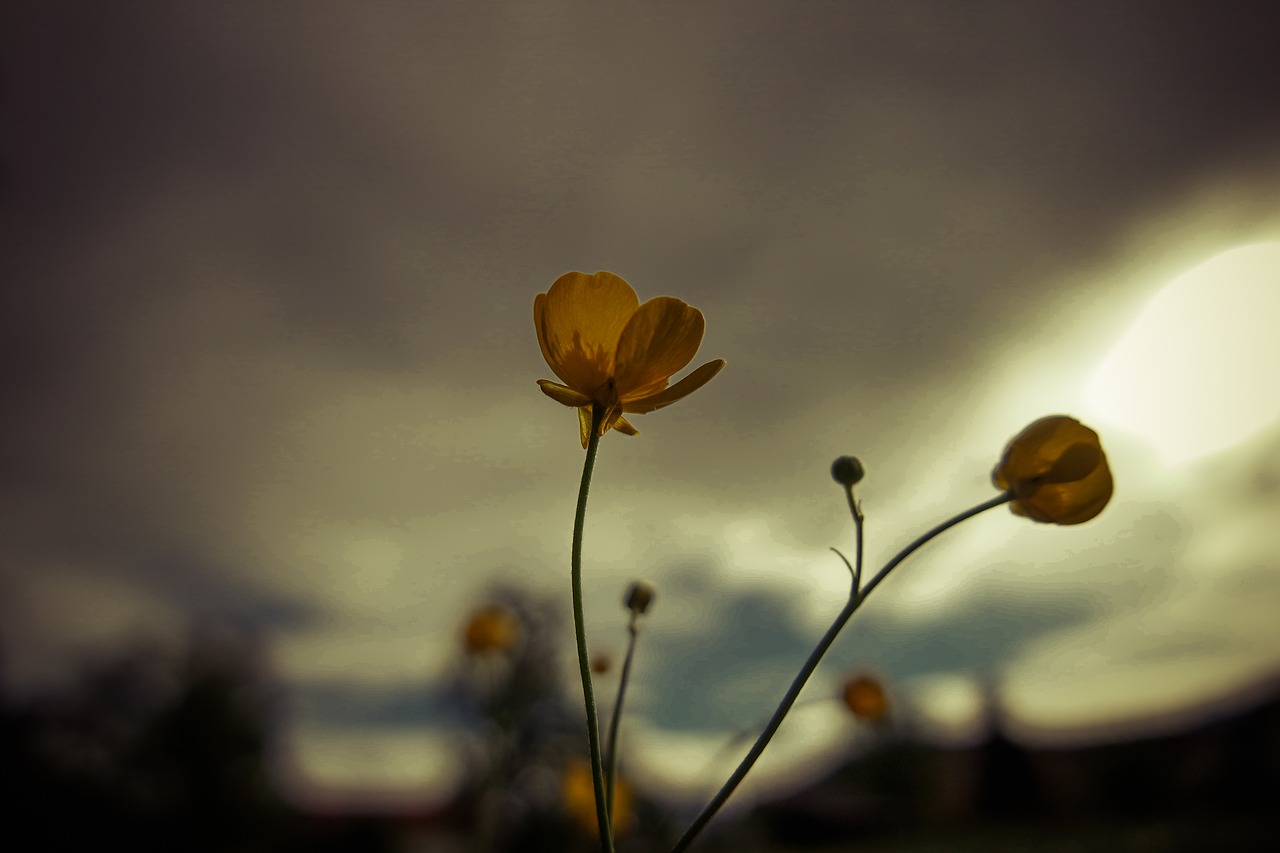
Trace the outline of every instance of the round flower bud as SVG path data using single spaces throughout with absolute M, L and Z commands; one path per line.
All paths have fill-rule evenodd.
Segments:
M 863 479 L 865 472 L 862 464 L 859 459 L 853 456 L 841 456 L 832 464 L 831 473 L 833 479 L 838 483 L 846 487 L 851 487 Z
M 1097 433 L 1074 419 L 1062 415 L 1043 418 L 1031 424 L 1010 442 L 993 474 L 995 487 L 1012 495 L 1011 510 L 1039 522 L 1067 525 L 1083 523 L 1097 516 L 1110 500 L 1113 490 L 1113 479 Z
M 652 584 L 642 580 L 632 582 L 628 587 L 624 599 L 624 606 L 636 615 L 644 614 L 652 604 L 656 591 Z
M 855 717 L 868 722 L 878 722 L 884 719 L 888 712 L 888 699 L 881 683 L 870 676 L 860 675 L 847 680 L 842 688 L 841 698 L 848 709 Z

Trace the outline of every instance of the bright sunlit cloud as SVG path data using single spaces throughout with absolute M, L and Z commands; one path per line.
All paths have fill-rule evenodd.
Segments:
M 1276 366 L 1280 364 L 1280 336 L 1275 333 L 1276 318 L 1280 316 L 1280 241 L 1239 247 L 1218 255 L 1177 278 L 1159 291 L 1095 370 L 1086 387 L 1086 403 L 1100 418 L 1141 435 L 1151 443 L 1169 466 L 1176 466 L 1236 445 L 1280 419 L 1280 398 L 1274 392 Z
M 453 789 L 464 770 L 456 732 L 410 727 L 334 730 L 321 728 L 295 727 L 287 732 L 279 754 L 276 771 L 286 789 L 296 799 L 317 805 L 333 799 L 350 803 L 357 798 L 384 806 L 395 798 L 412 800 L 420 796 L 444 797 Z
M 655 728 L 641 718 L 630 723 L 632 764 L 629 773 L 658 796 L 699 800 L 709 797 L 740 761 L 758 733 L 752 728 L 743 733 L 718 731 L 686 732 Z M 840 702 L 802 701 L 774 739 L 728 808 L 744 809 L 754 798 L 772 795 L 814 782 L 857 746 L 858 733 L 852 717 Z M 820 697 L 823 691 L 815 688 L 805 696 Z

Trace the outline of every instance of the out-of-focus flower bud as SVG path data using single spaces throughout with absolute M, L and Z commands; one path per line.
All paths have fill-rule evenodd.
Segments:
M 633 582 L 628 587 L 624 599 L 624 606 L 633 613 L 637 615 L 644 614 L 651 605 L 656 594 L 654 586 L 646 581 L 638 580 Z
M 882 684 L 878 680 L 866 675 L 860 675 L 847 680 L 842 688 L 841 697 L 845 705 L 854 716 L 861 720 L 872 722 L 882 721 L 888 715 L 888 700 Z

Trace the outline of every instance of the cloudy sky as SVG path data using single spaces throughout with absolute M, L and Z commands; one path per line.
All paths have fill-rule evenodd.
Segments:
M 1271 3 L 573 3 L 97 3 L 18 0 L 0 10 L 0 327 L 5 407 L 0 457 L 0 640 L 9 690 L 57 686 L 88 656 L 144 638 L 180 638 L 192 622 L 252 631 L 290 698 L 288 748 L 301 777 L 322 789 L 444 784 L 452 770 L 447 727 L 403 701 L 454 667 L 460 618 L 499 583 L 568 597 L 569 529 L 582 456 L 573 413 L 540 395 L 534 381 L 550 377 L 531 329 L 532 298 L 566 270 L 614 270 L 646 297 L 674 294 L 704 311 L 708 328 L 698 360 L 727 359 L 725 372 L 678 406 L 635 419 L 642 435 L 604 440 L 587 524 L 587 620 L 593 648 L 622 651 L 621 588 L 639 574 L 659 586 L 635 672 L 632 735 L 650 777 L 688 781 L 726 732 L 764 716 L 844 598 L 848 575 L 828 547 L 852 548 L 852 524 L 827 466 L 844 452 L 864 459 L 869 563 L 881 562 L 922 529 L 993 494 L 989 474 L 1008 438 L 1042 414 L 1072 413 L 1100 430 L 1117 478 L 1116 498 L 1100 519 L 1076 528 L 1039 527 L 999 509 L 968 523 L 892 576 L 839 642 L 810 689 L 818 697 L 859 667 L 881 672 L 919 724 L 954 734 L 973 720 L 979 685 L 997 681 L 1009 716 L 1030 733 L 1115 732 L 1216 707 L 1279 669 L 1280 410 L 1275 407 L 1274 319 L 1280 315 L 1280 64 Z M 835 708 L 815 707 L 777 746 L 784 759 L 849 734 Z M 1202 265 L 1240 246 L 1233 265 Z

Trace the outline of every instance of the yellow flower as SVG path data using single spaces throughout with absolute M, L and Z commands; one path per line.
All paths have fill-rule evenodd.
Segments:
M 1059 415 L 1043 418 L 1031 424 L 1009 443 L 1002 460 L 993 472 L 993 480 L 996 487 L 1013 495 L 1011 510 L 1037 521 L 1061 524 L 1078 524 L 1096 517 L 1110 500 L 1113 490 L 1113 479 L 1097 433 L 1070 417 Z
M 593 772 L 589 762 L 579 759 L 573 759 L 566 765 L 562 781 L 562 807 L 571 821 L 585 832 L 593 836 L 598 836 L 599 822 L 596 812 Z M 626 831 L 633 819 L 633 795 L 626 781 L 618 777 L 615 782 L 611 823 L 614 835 Z
M 520 639 L 520 623 L 516 614 L 506 607 L 499 605 L 489 605 L 479 609 L 469 618 L 464 627 L 462 640 L 466 653 L 474 655 L 510 651 Z
M 706 363 L 670 387 L 670 378 L 690 363 L 700 345 L 705 326 L 702 312 L 673 297 L 656 297 L 642 304 L 628 282 L 611 273 L 602 271 L 592 275 L 569 271 L 556 280 L 547 292 L 537 295 L 534 305 L 535 330 L 545 360 L 563 384 L 542 379 L 538 383 L 544 393 L 556 401 L 578 409 L 582 446 L 586 448 L 591 427 L 593 406 L 600 406 L 604 413 L 598 435 L 612 428 L 632 436 L 639 431 L 622 415 L 648 413 L 678 401 L 709 381 L 725 365 L 723 359 Z
M 841 689 L 843 702 L 852 714 L 860 719 L 870 722 L 881 722 L 888 714 L 888 701 L 883 686 L 875 679 L 865 675 L 850 678 Z

